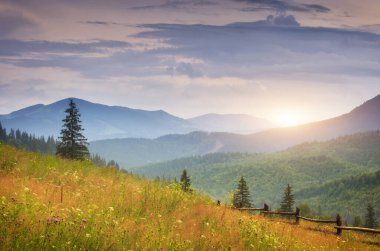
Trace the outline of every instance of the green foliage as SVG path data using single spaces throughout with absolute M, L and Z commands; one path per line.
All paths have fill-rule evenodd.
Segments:
M 190 178 L 187 174 L 186 168 L 185 171 L 184 169 L 180 178 L 181 186 L 181 187 L 183 191 L 187 192 L 191 191 L 191 182 Z
M 365 227 L 370 228 L 376 228 L 377 224 L 374 208 L 372 204 L 370 202 L 367 206 L 367 212 L 365 216 Z
M 18 128 L 17 130 L 11 129 L 9 133 L 7 133 L 6 129 L 2 127 L 0 122 L 0 143 L 2 142 L 11 145 L 20 149 L 36 152 L 50 154 L 54 154 L 56 149 L 57 142 L 51 135 L 46 139 L 43 137 L 37 137 L 34 135 L 29 134 L 25 132 L 21 132 Z
M 57 146 L 56 154 L 61 157 L 65 158 L 70 159 L 82 160 L 90 154 L 87 148 L 88 142 L 87 144 L 87 139 L 83 136 L 81 132 L 83 131 L 81 124 L 79 111 L 76 105 L 71 98 L 69 106 L 65 111 L 66 117 L 61 121 L 64 122 L 63 127 L 61 131 L 61 136 L 58 138 L 61 140 Z
M 300 210 L 300 214 L 305 217 L 311 217 L 315 215 L 313 211 L 310 206 L 306 203 L 302 203 L 297 206 Z
M 293 206 L 295 202 L 294 196 L 292 191 L 292 187 L 288 184 L 284 190 L 284 192 L 282 200 L 280 206 L 281 204 L 280 210 L 283 212 L 293 212 Z
M 233 195 L 233 206 L 237 208 L 250 207 L 251 207 L 251 201 L 249 189 L 247 184 L 243 176 L 242 176 L 239 181 L 237 188 Z
M 355 216 L 354 219 L 353 226 L 356 227 L 362 227 L 363 225 L 362 220 L 360 216 Z
M 149 165 L 132 169 L 132 171 L 153 179 L 157 176 L 172 179 L 181 174 L 184 166 L 192 172 L 192 183 L 194 187 L 208 193 L 216 199 L 223 199 L 228 192 L 236 188 L 235 180 L 239 179 L 242 175 L 249 184 L 256 204 L 262 205 L 266 203 L 273 208 L 279 208 L 283 189 L 288 183 L 295 187 L 294 196 L 298 203 L 307 203 L 319 216 L 334 217 L 338 211 L 343 218 L 352 222 L 355 215 L 364 215 L 362 205 L 372 200 L 376 209 L 380 207 L 380 178 L 380 174 L 375 173 L 380 170 L 380 131 L 375 132 L 361 133 L 324 142 L 313 142 L 303 144 L 279 153 L 267 154 L 218 153 L 173 160 L 166 162 Z M 320 205 L 321 210 L 317 210 Z

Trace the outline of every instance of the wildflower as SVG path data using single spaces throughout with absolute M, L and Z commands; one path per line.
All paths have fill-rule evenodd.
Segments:
M 92 236 L 88 233 L 86 233 L 86 238 L 90 238 Z
M 59 218 L 57 217 L 54 218 L 54 223 L 56 223 L 56 224 L 60 222 Z
M 83 224 L 86 224 L 87 223 L 87 219 L 83 218 L 82 221 Z
M 48 225 L 51 224 L 52 220 L 51 217 L 48 217 L 47 219 L 47 223 Z

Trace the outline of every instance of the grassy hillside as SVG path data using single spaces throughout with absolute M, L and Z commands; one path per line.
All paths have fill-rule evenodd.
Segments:
M 227 199 L 227 193 L 235 189 L 239 177 L 243 175 L 246 179 L 251 190 L 252 197 L 255 204 L 260 206 L 265 202 L 275 208 L 279 205 L 284 187 L 289 183 L 293 186 L 296 192 L 312 187 L 316 188 L 334 182 L 340 183 L 342 179 L 348 178 L 352 176 L 357 177 L 380 170 L 380 131 L 363 133 L 342 137 L 331 141 L 306 143 L 276 154 L 212 154 L 199 157 L 184 158 L 134 169 L 134 171 L 152 178 L 157 176 L 170 178 L 177 177 L 185 167 L 192 178 L 194 186 L 205 191 L 216 198 Z M 363 215 L 363 198 L 367 198 L 371 202 L 376 203 L 377 212 L 380 216 L 380 202 L 374 198 L 379 194 L 367 193 L 363 196 L 366 191 L 347 186 L 347 193 L 352 194 L 356 191 L 356 196 L 348 196 L 343 200 L 338 200 L 322 210 L 324 214 L 333 214 L 337 212 L 342 212 L 346 218 L 350 219 L 355 215 Z M 305 197 L 297 197 L 299 203 L 307 201 L 315 209 L 324 202 L 322 194 L 306 201 Z M 346 211 L 347 203 L 352 206 L 350 211 Z M 375 184 L 377 190 L 380 185 Z
M 377 247 L 367 243 L 379 243 L 377 236 L 348 233 L 339 238 L 334 235 L 332 229 L 304 223 L 301 227 L 285 222 L 279 222 L 234 211 L 223 206 L 217 206 L 207 197 L 197 194 L 183 193 L 177 185 L 146 181 L 112 169 L 95 167 L 89 162 L 68 161 L 46 156 L 19 151 L 4 145 L 0 145 L 0 250 L 161 250 L 299 250 L 346 250 L 351 249 L 370 250 Z M 63 200 L 61 203 L 61 186 L 63 186 Z

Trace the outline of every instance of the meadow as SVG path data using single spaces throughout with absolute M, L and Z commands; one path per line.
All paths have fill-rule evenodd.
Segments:
M 231 209 L 229 205 L 217 206 L 211 198 L 198 192 L 188 193 L 183 192 L 178 184 L 151 181 L 110 168 L 97 167 L 88 161 L 72 161 L 60 159 L 53 156 L 26 152 L 1 144 L 0 149 L 0 250 L 187 250 L 380 250 L 380 237 L 375 235 L 346 232 L 340 237 L 336 236 L 333 227 L 303 222 L 299 225 L 294 225 L 291 221 L 266 218 L 259 215 L 252 215 Z

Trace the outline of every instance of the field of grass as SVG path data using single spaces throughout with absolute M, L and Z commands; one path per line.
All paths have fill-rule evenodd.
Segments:
M 239 212 L 224 206 L 218 206 L 207 196 L 195 193 L 191 194 L 182 192 L 178 185 L 149 181 L 120 172 L 114 169 L 97 167 L 89 162 L 69 161 L 59 159 L 53 156 L 46 156 L 20 151 L 8 146 L 0 144 L 0 250 L 178 250 L 379 250 L 379 236 L 344 232 L 342 237 L 337 237 L 333 228 L 303 222 L 298 226 L 286 221 L 274 220 Z M 63 190 L 61 201 L 61 186 Z

